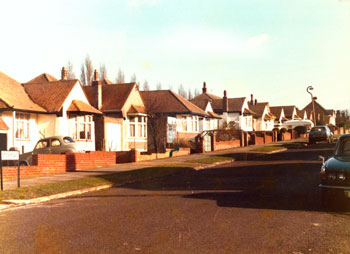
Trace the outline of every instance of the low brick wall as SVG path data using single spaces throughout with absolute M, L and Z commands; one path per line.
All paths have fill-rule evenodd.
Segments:
M 236 139 L 238 140 L 223 141 L 219 141 L 215 142 L 215 150 L 221 150 L 233 148 L 239 147 L 241 146 L 240 142 L 241 144 L 240 140 Z
M 138 154 L 137 157 L 137 161 L 145 161 L 158 159 L 165 158 L 169 158 L 171 149 L 166 149 L 166 151 L 165 153 L 161 153 L 155 154 L 157 153 L 147 154 Z M 172 155 L 174 157 L 181 156 L 185 156 L 190 154 L 190 148 L 180 148 L 180 150 L 178 151 L 174 151 Z
M 292 138 L 291 139 L 292 135 L 290 132 L 286 132 L 282 134 L 282 139 L 283 141 L 287 140 L 291 140 Z
M 117 152 L 97 151 L 89 151 L 91 152 L 83 153 L 67 153 L 66 156 L 67 164 L 66 162 L 67 167 L 67 171 L 81 170 L 86 169 L 106 166 L 113 165 L 117 163 Z

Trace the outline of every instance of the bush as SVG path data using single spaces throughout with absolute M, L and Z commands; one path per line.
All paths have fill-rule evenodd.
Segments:
M 306 126 L 298 126 L 294 128 L 295 131 L 300 135 L 301 134 L 303 134 L 307 133 L 307 130 Z

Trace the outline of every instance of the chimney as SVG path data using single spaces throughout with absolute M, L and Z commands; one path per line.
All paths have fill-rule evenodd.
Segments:
M 207 92 L 206 83 L 207 82 L 203 82 L 203 88 L 202 89 L 203 93 L 206 93 Z
M 227 94 L 226 90 L 224 90 L 223 105 L 223 112 L 228 112 L 228 101 Z
M 251 105 L 255 105 L 252 103 L 254 102 L 253 98 L 253 94 L 251 94 L 251 98 L 250 103 Z
M 99 74 L 96 68 L 94 71 L 93 77 L 93 81 L 98 81 L 99 79 Z
M 255 106 L 257 103 L 257 99 L 255 99 L 254 104 Z
M 96 80 L 92 81 L 92 106 L 100 110 L 102 106 L 102 82 L 98 81 L 99 80 Z M 95 77 L 95 73 L 96 73 L 95 71 L 94 75 Z
M 67 71 L 65 67 L 62 67 L 61 74 L 61 80 L 67 80 Z

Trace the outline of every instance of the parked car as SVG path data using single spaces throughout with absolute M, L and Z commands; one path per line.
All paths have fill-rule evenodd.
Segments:
M 32 155 L 35 154 L 63 154 L 69 152 L 78 152 L 77 147 L 75 142 L 71 137 L 67 136 L 52 136 L 54 137 L 43 138 L 45 139 L 40 139 L 37 143 L 33 151 L 31 152 L 24 153 L 20 155 L 20 165 L 32 165 Z
M 343 134 L 338 140 L 335 149 L 334 155 L 326 161 L 324 157 L 320 156 L 323 162 L 320 173 L 320 186 L 322 193 L 322 199 L 324 202 L 328 202 L 330 197 L 334 197 L 339 196 L 337 194 L 350 198 L 350 134 Z
M 309 133 L 309 143 L 312 144 L 323 141 L 330 143 L 334 142 L 333 141 L 333 133 L 327 125 L 324 125 L 320 126 L 316 126 L 311 129 Z

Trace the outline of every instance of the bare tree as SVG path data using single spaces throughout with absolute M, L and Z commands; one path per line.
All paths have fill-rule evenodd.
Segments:
M 193 98 L 192 93 L 190 87 L 188 90 L 188 95 L 187 93 L 188 98 L 186 99 L 191 100 Z
M 81 66 L 81 73 L 80 80 L 83 86 L 86 86 L 87 84 L 86 79 L 85 68 L 83 63 Z
M 136 82 L 136 74 L 134 73 L 131 77 L 130 82 Z
M 118 75 L 116 79 L 116 84 L 120 84 L 125 83 L 125 76 L 122 70 L 119 68 Z
M 100 80 L 103 80 L 107 78 L 107 70 L 105 64 L 101 64 L 103 65 L 100 65 L 99 76 Z
M 72 80 L 76 79 L 76 76 L 73 70 L 73 63 L 72 65 L 71 61 L 68 61 L 66 68 L 67 72 L 67 78 L 68 80 Z
M 81 81 L 83 85 L 90 86 L 92 82 L 93 74 L 93 67 L 92 62 L 88 54 L 85 58 L 84 62 L 81 67 Z
M 162 86 L 160 82 L 158 82 L 156 86 L 156 90 L 162 90 Z
M 150 89 L 150 85 L 149 87 L 148 81 L 145 80 L 143 84 L 143 91 L 149 91 Z
M 183 97 L 186 98 L 187 98 L 187 94 L 182 84 L 181 83 L 178 89 L 178 94 Z

